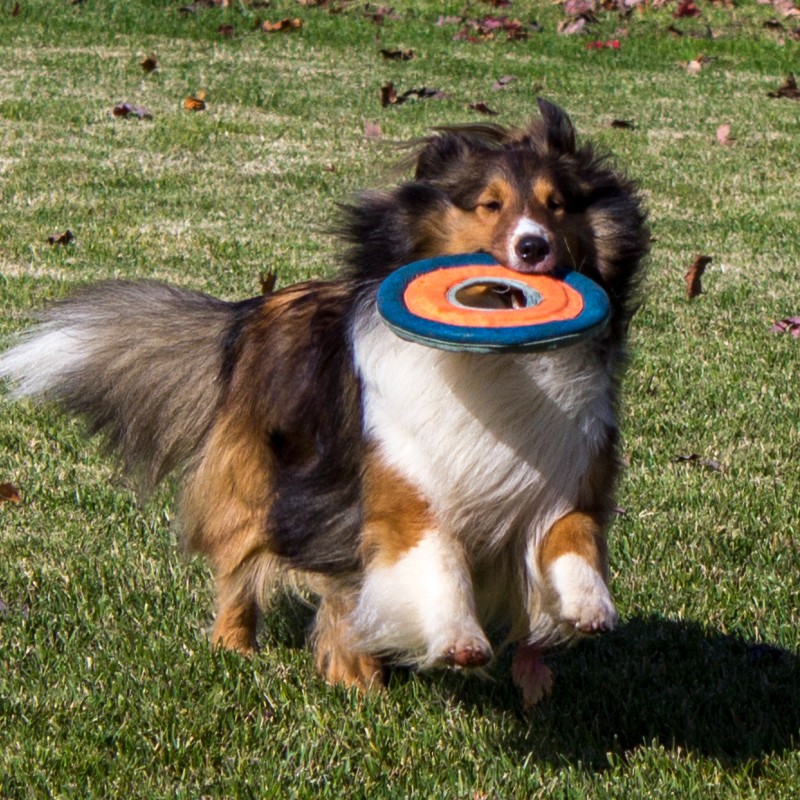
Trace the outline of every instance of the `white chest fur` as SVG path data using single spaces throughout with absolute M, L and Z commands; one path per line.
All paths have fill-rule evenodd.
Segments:
M 354 357 L 363 383 L 365 424 L 368 438 L 378 443 L 384 458 L 422 491 L 431 504 L 441 525 L 463 541 L 472 552 L 494 549 L 517 532 L 530 542 L 539 538 L 555 520 L 575 507 L 582 481 L 594 456 L 606 442 L 610 428 L 614 426 L 612 387 L 604 365 L 598 362 L 591 342 L 545 353 L 491 355 L 447 352 L 400 340 L 373 314 L 362 320 L 353 332 Z

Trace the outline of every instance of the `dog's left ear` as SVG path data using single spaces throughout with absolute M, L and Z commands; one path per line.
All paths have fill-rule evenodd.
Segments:
M 546 141 L 549 148 L 554 151 L 559 152 L 574 153 L 576 149 L 576 132 L 568 115 L 559 107 L 542 98 L 537 98 L 537 102 L 544 126 Z

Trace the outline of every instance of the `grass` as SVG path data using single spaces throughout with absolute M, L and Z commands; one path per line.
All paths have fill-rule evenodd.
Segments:
M 275 269 L 282 285 L 333 270 L 337 249 L 325 232 L 340 201 L 360 187 L 384 184 L 396 142 L 456 120 L 482 119 L 466 105 L 484 100 L 506 124 L 525 120 L 540 93 L 567 107 L 581 132 L 609 148 L 643 187 L 651 211 L 654 240 L 647 302 L 635 321 L 624 417 L 626 472 L 611 540 L 612 583 L 623 622 L 618 632 L 557 657 L 555 694 L 526 716 L 507 680 L 505 659 L 483 680 L 454 675 L 395 675 L 387 692 L 364 698 L 316 679 L 302 639 L 310 611 L 287 597 L 268 620 L 261 654 L 252 661 L 209 649 L 206 638 L 212 604 L 208 571 L 200 561 L 183 560 L 173 544 L 169 486 L 142 507 L 79 425 L 47 409 L 4 404 L 0 413 L 0 480 L 20 487 L 22 504 L 0 503 L 0 782 L 1 797 L 373 797 L 790 798 L 800 780 L 800 614 L 798 341 L 771 333 L 771 321 L 798 313 L 797 101 L 767 97 L 798 64 L 800 43 L 762 25 L 775 11 L 741 0 L 731 9 L 698 0 L 700 17 L 675 19 L 675 4 L 635 11 L 626 19 L 604 11 L 586 36 L 559 36 L 560 6 L 517 0 L 501 12 L 543 26 L 524 43 L 452 41 L 458 25 L 436 26 L 440 14 L 484 15 L 490 6 L 424 2 L 398 4 L 398 17 L 377 25 L 358 2 L 338 14 L 277 0 L 264 10 L 244 1 L 182 14 L 179 2 L 28 0 L 0 0 L 0 298 L 4 339 L 32 320 L 33 310 L 81 283 L 105 277 L 158 277 L 234 299 L 258 292 L 260 272 Z M 402 90 L 429 85 L 450 96 L 381 109 L 378 88 L 390 79 Z M 698 252 L 713 256 L 700 298 L 686 300 L 682 274 Z M 253 30 L 256 18 L 302 17 L 301 32 L 269 35 Z M 152 120 L 114 118 L 109 111 L 122 100 L 147 107 Z M 412 48 L 418 58 L 402 63 L 383 61 L 377 48 Z M 183 98 L 205 89 L 207 110 L 184 111 Z M 620 39 L 620 49 L 586 50 L 586 41 Z M 162 68 L 145 76 L 138 63 L 153 51 Z M 696 76 L 679 66 L 702 54 L 710 59 Z M 68 246 L 51 246 L 46 239 L 70 229 L 76 237 Z M 717 144 L 716 128 L 730 123 L 733 145 Z M 364 121 L 380 124 L 382 140 L 364 138 Z M 517 77 L 503 92 L 490 88 L 498 76 Z M 614 118 L 634 120 L 634 131 L 610 127 Z

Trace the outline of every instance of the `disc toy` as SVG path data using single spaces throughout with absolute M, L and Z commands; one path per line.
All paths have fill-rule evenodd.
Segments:
M 479 253 L 431 258 L 409 264 L 394 271 L 382 282 L 377 295 L 377 310 L 390 329 L 403 339 L 446 350 L 482 352 L 532 352 L 565 347 L 599 333 L 606 325 L 610 316 L 610 302 L 603 289 L 585 275 L 567 270 L 552 274 L 528 274 L 509 269 L 487 254 Z

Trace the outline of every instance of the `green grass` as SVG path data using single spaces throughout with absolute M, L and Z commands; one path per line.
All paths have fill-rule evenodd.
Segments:
M 557 657 L 555 694 L 526 716 L 506 678 L 506 658 L 484 679 L 447 674 L 394 676 L 386 693 L 365 697 L 325 685 L 315 676 L 303 640 L 309 609 L 286 598 L 267 621 L 261 654 L 251 661 L 209 649 L 206 638 L 212 607 L 209 572 L 202 562 L 182 559 L 173 541 L 169 486 L 143 507 L 77 424 L 45 409 L 3 404 L 0 410 L 0 481 L 19 486 L 24 503 L 0 505 L 0 797 L 380 797 L 791 798 L 800 782 L 800 486 L 798 412 L 800 341 L 770 333 L 771 321 L 800 313 L 797 178 L 800 103 L 767 97 L 800 62 L 800 43 L 761 27 L 774 10 L 742 0 L 731 10 L 699 0 L 700 18 L 673 19 L 675 4 L 633 12 L 626 20 L 604 11 L 588 36 L 558 36 L 559 6 L 517 0 L 501 13 L 543 24 L 526 42 L 457 42 L 436 20 L 441 13 L 464 13 L 464 3 L 397 3 L 399 18 L 376 25 L 356 2 L 339 15 L 281 0 L 262 10 L 246 2 L 181 15 L 179 1 L 21 0 L 0 0 L 0 334 L 4 341 L 32 319 L 34 309 L 84 282 L 106 277 L 158 277 L 234 299 L 258 292 L 260 272 L 275 270 L 282 285 L 333 270 L 337 248 L 326 233 L 339 202 L 361 187 L 385 184 L 399 142 L 440 124 L 481 119 L 466 105 L 485 100 L 509 124 L 525 121 L 540 93 L 568 108 L 581 132 L 612 151 L 647 194 L 654 237 L 647 302 L 634 323 L 634 354 L 626 383 L 624 422 L 626 471 L 611 539 L 612 583 L 623 623 L 617 632 Z M 401 89 L 434 86 L 450 96 L 381 109 L 379 87 L 390 79 Z M 713 255 L 700 298 L 686 301 L 683 275 L 697 252 Z M 267 35 L 254 30 L 255 20 L 302 17 L 302 32 Z M 116 119 L 108 112 L 122 100 L 148 107 L 152 120 Z M 411 63 L 384 62 L 378 47 L 414 49 Z M 209 108 L 195 114 L 182 109 L 184 97 L 204 89 Z M 694 453 L 722 464 L 719 472 L 673 458 Z M 703 53 L 712 60 L 694 77 L 678 65 Z M 588 51 L 587 40 L 621 39 L 620 51 Z M 50 246 L 46 238 L 70 228 L 77 238 L 67 247 Z M 379 123 L 385 136 L 377 143 L 362 136 L 365 120 Z M 730 123 L 734 145 L 720 147 L 714 133 L 721 123 Z M 146 77 L 138 62 L 155 51 L 162 69 Z M 490 86 L 507 73 L 518 79 L 500 93 Z M 611 128 L 613 118 L 633 119 L 635 131 Z M 490 6 L 473 2 L 468 15 L 492 13 Z

